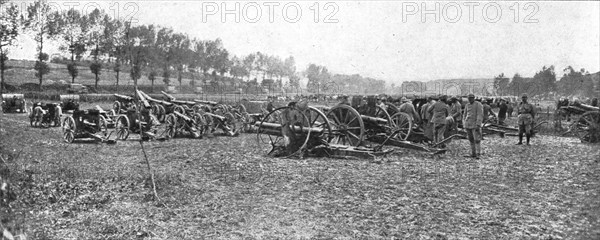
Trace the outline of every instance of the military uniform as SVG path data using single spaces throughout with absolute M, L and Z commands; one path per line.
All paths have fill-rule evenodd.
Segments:
M 444 135 L 446 128 L 446 123 L 447 123 L 446 119 L 450 114 L 450 110 L 448 106 L 444 101 L 440 100 L 429 107 L 427 112 L 432 116 L 431 121 L 433 124 L 434 136 L 433 134 L 434 143 L 438 143 L 444 139 Z
M 478 157 L 481 152 L 481 148 L 480 144 L 481 140 L 481 128 L 483 121 L 483 105 L 479 102 L 475 101 L 472 103 L 468 102 L 465 106 L 463 116 L 463 126 L 466 130 L 468 139 L 470 143 L 471 149 L 471 153 L 470 157 Z M 474 95 L 470 94 L 468 98 L 474 98 Z
M 529 103 L 523 102 L 521 102 L 518 106 L 518 114 L 519 136 L 519 142 L 516 144 L 522 144 L 523 133 L 525 133 L 527 141 L 527 145 L 529 145 L 531 135 L 531 131 L 533 122 L 535 115 L 535 111 L 533 105 Z M 523 98 L 525 99 L 527 98 L 524 94 Z

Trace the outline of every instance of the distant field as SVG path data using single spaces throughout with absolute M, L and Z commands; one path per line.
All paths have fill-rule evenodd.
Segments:
M 39 80 L 35 76 L 35 72 L 33 69 L 35 63 L 33 61 L 19 60 L 9 60 L 7 65 L 10 69 L 5 70 L 5 80 L 7 84 L 19 85 L 25 83 L 39 83 Z M 49 74 L 44 76 L 44 81 L 48 80 L 57 81 L 63 80 L 71 83 L 71 77 L 68 72 L 65 64 L 49 63 L 51 71 Z M 75 80 L 76 83 L 80 83 L 86 85 L 95 85 L 95 75 L 91 73 L 89 67 L 83 66 L 78 66 L 79 75 Z M 116 85 L 116 73 L 111 69 L 104 69 L 100 77 L 99 85 Z M 119 85 L 133 85 L 133 81 L 129 75 L 129 70 L 126 69 L 120 72 L 119 81 Z M 150 85 L 151 81 L 145 76 L 140 79 L 137 84 L 144 85 Z M 181 80 L 183 85 L 189 86 L 190 79 L 185 78 Z M 155 85 L 163 85 L 162 78 L 155 80 Z M 179 84 L 175 77 L 170 80 L 174 83 Z

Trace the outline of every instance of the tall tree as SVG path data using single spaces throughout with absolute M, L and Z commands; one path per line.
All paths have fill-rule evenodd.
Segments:
M 284 60 L 284 74 L 289 78 L 290 78 L 295 75 L 296 75 L 296 71 L 295 60 L 293 56 L 290 56 Z
M 310 91 L 320 93 L 321 87 L 323 87 L 323 84 L 329 81 L 330 77 L 331 77 L 326 67 L 314 64 L 310 64 L 306 70 L 305 71 L 305 75 L 308 79 L 308 82 L 307 87 Z
M 501 95 L 505 95 L 507 88 L 509 84 L 510 80 L 509 78 L 505 77 L 504 73 L 501 73 L 501 74 L 495 77 L 494 80 L 493 86 L 496 93 L 497 94 Z
M 2 93 L 4 86 L 4 74 L 6 67 L 6 62 L 8 59 L 8 52 L 7 47 L 13 45 L 19 33 L 19 13 L 16 4 L 8 3 L 8 0 L 0 0 L 0 94 Z
M 256 55 L 254 54 L 250 54 L 243 58 L 242 64 L 243 62 L 243 66 L 247 71 L 247 80 L 250 81 L 252 71 L 254 71 L 256 67 Z
M 87 20 L 86 24 L 89 32 L 87 38 L 89 40 L 86 44 L 91 48 L 91 55 L 93 56 L 94 62 L 90 66 L 90 70 L 95 76 L 95 88 L 97 88 L 103 65 L 99 58 L 104 52 L 103 44 L 104 37 L 103 39 L 104 28 L 106 27 L 103 23 L 103 14 L 100 10 L 96 9 L 87 16 Z
M 160 60 L 162 67 L 162 72 L 163 82 L 168 85 L 170 82 L 170 75 L 172 64 L 175 58 L 174 53 L 175 55 L 175 44 L 173 40 L 173 29 L 167 28 L 160 28 L 157 33 L 156 38 L 157 53 L 160 58 Z
M 236 56 L 234 56 L 231 60 L 231 65 L 230 74 L 235 78 L 243 78 L 243 77 L 248 75 L 248 70 L 244 67 L 242 59 L 241 59 Z
M 148 64 L 149 53 L 150 54 L 149 48 L 155 44 L 156 38 L 156 34 L 154 25 L 141 25 L 143 26 L 133 27 L 129 28 L 126 35 L 127 41 L 127 55 L 128 61 L 131 65 L 130 74 L 131 79 L 134 81 L 134 85 L 137 86 L 138 82 L 142 75 L 143 68 Z
M 177 33 L 172 36 L 172 44 L 174 45 L 172 50 L 174 57 L 174 64 L 178 74 L 177 77 L 180 86 L 181 88 L 182 82 L 182 78 L 183 72 L 191 60 L 191 42 L 187 35 Z
M 59 34 L 62 40 L 59 50 L 70 53 L 70 62 L 67 66 L 73 83 L 78 74 L 77 65 L 75 60 L 79 61 L 84 53 L 86 52 L 87 38 L 87 33 L 90 24 L 87 16 L 82 16 L 81 13 L 73 8 L 72 8 L 67 11 L 60 13 L 56 19 L 58 24 Z
M 123 61 L 126 59 L 126 47 L 128 40 L 126 35 L 129 29 L 130 24 L 117 19 L 112 19 L 109 15 L 105 15 L 103 22 L 104 27 L 103 38 L 103 51 L 108 54 L 108 61 L 110 62 L 114 57 L 113 71 L 115 72 L 116 84 L 118 87 L 119 83 L 120 73 L 122 70 Z
M 556 90 L 556 75 L 554 71 L 554 66 L 550 66 L 550 67 L 543 66 L 542 70 L 534 75 L 533 82 L 537 85 L 538 93 L 542 93 L 555 92 Z
M 39 80 L 39 88 L 41 89 L 44 75 L 49 73 L 49 68 L 46 62 L 48 59 L 48 54 L 43 52 L 44 43 L 46 39 L 55 37 L 59 32 L 59 25 L 57 21 L 60 19 L 58 12 L 52 12 L 49 4 L 43 0 L 38 0 L 27 7 L 27 16 L 25 23 L 26 28 L 34 32 L 35 37 L 34 38 L 37 43 L 37 59 L 35 68 L 36 72 L 36 76 Z

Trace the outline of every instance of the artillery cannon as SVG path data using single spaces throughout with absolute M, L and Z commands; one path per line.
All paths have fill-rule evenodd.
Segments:
M 90 109 L 88 110 L 75 110 L 72 116 L 66 116 L 63 121 L 62 126 L 63 138 L 65 142 L 72 143 L 75 139 L 90 138 L 95 140 L 112 144 L 117 142 L 114 140 L 109 140 L 110 135 L 107 130 L 106 119 L 102 117 L 97 109 Z
M 339 104 L 331 108 L 322 108 L 327 111 L 326 117 L 332 121 L 336 143 L 353 146 L 359 146 L 374 136 L 381 134 L 388 135 L 399 130 L 394 139 L 402 140 L 406 140 L 411 133 L 413 125 L 412 121 L 407 114 L 400 112 L 395 113 L 392 117 L 388 112 L 380 106 L 376 105 L 376 99 L 373 97 L 368 97 L 365 102 L 361 96 L 354 96 L 352 100 L 352 105 L 343 104 Z M 379 141 L 379 138 L 374 139 Z
M 258 149 L 261 151 L 266 151 L 269 156 L 284 157 L 295 155 L 305 156 L 348 157 L 373 158 L 393 152 L 391 150 L 382 151 L 381 147 L 371 148 L 356 146 L 339 145 L 332 142 L 336 137 L 331 123 L 323 112 L 318 109 L 313 107 L 299 108 L 293 104 L 290 106 L 277 108 L 266 115 L 261 121 L 256 123 L 257 129 L 257 137 Z
M 2 97 L 2 101 L 1 105 L 3 113 L 14 113 L 18 112 L 21 113 L 25 113 L 26 111 L 26 103 L 23 94 L 2 94 L 1 97 Z
M 593 106 L 576 102 L 575 104 L 567 106 L 561 106 L 557 114 L 569 115 L 574 116 L 580 116 L 577 118 L 575 118 L 568 132 L 574 133 L 582 142 L 589 143 L 593 143 L 600 142 L 600 108 Z
M 138 104 L 140 105 L 139 109 L 133 108 L 128 109 L 126 113 L 117 117 L 115 123 L 115 127 L 118 140 L 126 140 L 131 132 L 138 133 L 140 134 L 142 139 L 145 140 L 153 139 L 157 138 L 157 128 L 160 123 L 156 117 L 151 113 L 150 108 L 151 105 L 141 92 L 140 90 L 135 90 L 139 100 Z
M 119 94 L 113 94 L 116 98 L 115 103 L 114 101 L 112 110 L 117 114 L 122 114 L 126 113 L 128 109 L 133 108 L 135 108 L 135 100 L 133 97 Z
M 80 104 L 79 105 L 80 96 L 78 95 L 61 95 L 59 96 L 63 112 L 71 112 L 77 110 L 79 110 Z
M 61 125 L 62 110 L 60 104 L 54 103 L 49 103 L 43 104 L 40 102 L 34 104 L 34 108 L 30 112 L 29 118 L 30 120 L 30 125 L 33 127 L 41 127 L 46 128 L 51 126 L 56 127 Z
M 166 116 L 165 125 L 165 136 L 168 138 L 173 138 L 179 134 L 183 134 L 186 132 L 192 135 L 192 138 L 202 138 L 203 134 L 206 129 L 207 124 L 205 119 L 202 115 L 197 113 L 191 118 L 179 112 L 175 112 Z

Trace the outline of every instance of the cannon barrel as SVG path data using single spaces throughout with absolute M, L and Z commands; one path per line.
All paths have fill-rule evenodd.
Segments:
M 146 108 L 150 108 L 151 106 L 150 104 L 145 97 L 141 92 L 142 91 L 136 90 L 136 93 L 140 101 L 144 106 Z
M 132 97 L 124 95 L 118 94 L 112 94 L 117 98 L 122 100 L 133 101 L 134 99 Z
M 170 102 L 178 104 L 183 105 L 193 106 L 196 105 L 196 102 L 189 101 L 177 100 L 171 100 Z
M 218 115 L 206 112 L 205 114 L 214 118 L 216 118 L 220 120 L 221 121 L 225 121 L 226 119 L 225 117 Z
M 170 100 L 168 101 L 172 101 L 176 99 L 176 98 L 169 94 L 163 91 L 160 92 Z
M 213 105 L 218 105 L 218 103 L 213 101 L 207 101 L 194 99 L 195 102 L 198 103 L 211 105 L 215 106 Z
M 361 118 L 366 122 L 374 122 L 383 124 L 387 124 L 388 121 L 386 119 L 377 117 L 373 117 L 369 116 L 361 115 Z
M 281 134 L 282 125 L 277 123 L 272 123 L 266 122 L 260 123 L 256 122 L 255 125 L 257 127 L 262 127 L 265 131 L 268 134 L 273 133 L 277 135 L 281 135 L 282 133 Z M 312 134 L 319 134 L 324 132 L 324 128 L 316 127 L 307 127 L 295 126 L 291 126 L 291 129 L 295 132 L 299 132 L 306 133 L 310 132 Z
M 156 103 L 161 104 L 165 106 L 169 106 L 173 105 L 173 103 L 161 100 L 159 100 L 149 97 L 147 97 L 147 100 L 152 103 Z
M 174 112 L 175 115 L 182 118 L 186 121 L 191 121 L 192 119 L 185 115 L 178 112 Z

